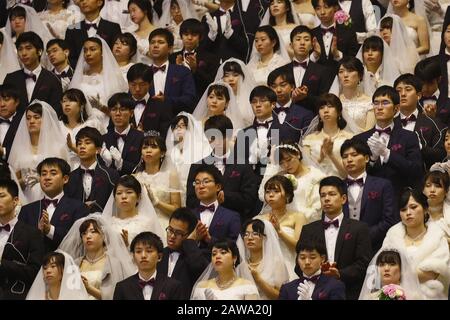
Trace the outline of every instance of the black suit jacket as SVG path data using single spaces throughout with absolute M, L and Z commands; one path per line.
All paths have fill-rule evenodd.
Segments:
M 171 122 L 174 116 L 172 110 L 170 103 L 149 99 L 148 99 L 147 103 L 140 119 L 138 126 L 142 128 L 144 132 L 152 130 L 159 132 L 160 136 L 164 138 L 166 135 Z M 135 119 L 133 119 L 131 123 L 135 124 Z
M 26 78 L 23 69 L 7 74 L 4 80 L 4 84 L 9 84 L 17 88 L 19 92 L 20 104 L 17 111 L 25 111 L 26 107 L 35 99 L 41 100 L 51 105 L 60 117 L 62 113 L 61 101 L 62 97 L 62 86 L 60 80 L 51 72 L 42 67 L 42 70 L 38 77 L 30 100 L 29 101 L 26 86 Z
M 314 117 L 314 113 L 300 105 L 292 103 L 289 108 L 284 121 L 283 124 L 280 124 L 280 130 L 279 134 L 280 138 L 280 141 L 290 140 L 295 142 L 299 141 L 303 133 L 307 128 Z M 274 112 L 278 114 L 276 109 Z
M 55 227 L 53 239 L 51 239 L 45 236 L 44 241 L 47 252 L 56 250 L 63 239 L 72 226 L 75 221 L 88 215 L 88 212 L 81 201 L 69 198 L 65 194 L 58 203 L 49 223 Z M 22 207 L 18 217 L 19 220 L 37 229 L 38 227 L 38 223 L 41 217 L 43 208 L 42 200 L 38 200 Z
M 125 140 L 125 143 L 122 152 L 123 165 L 120 171 L 120 175 L 131 174 L 135 168 L 138 164 L 141 158 L 141 150 L 143 142 L 144 136 L 142 132 L 131 128 Z M 110 149 L 112 145 L 117 148 L 117 140 L 114 135 L 114 131 L 110 131 L 104 135 L 103 134 L 103 138 L 107 148 Z M 112 166 L 114 168 L 114 160 Z
M 23 110 L 17 110 L 16 114 L 12 117 L 11 123 L 3 141 L 1 143 L 2 147 L 6 148 L 6 152 L 5 159 L 8 159 L 10 151 L 11 150 L 14 139 L 16 133 L 22 117 L 24 112 Z
M 158 272 L 156 278 L 155 283 L 151 297 L 151 300 L 180 300 L 184 299 L 183 292 L 183 288 L 181 282 L 173 278 L 169 278 L 165 275 Z M 136 272 L 136 274 L 125 279 L 117 283 L 114 292 L 113 300 L 144 300 L 143 289 L 139 285 L 139 276 Z
M 343 282 L 331 277 L 322 274 L 318 279 L 311 297 L 312 300 L 345 300 L 345 286 Z M 301 279 L 296 279 L 288 283 L 282 285 L 280 289 L 279 300 L 298 300 L 298 287 L 300 283 Z
M 17 221 L 12 231 L 4 248 L 3 254 L 1 258 L 0 271 L 0 300 L 24 300 L 41 266 L 44 253 L 44 240 L 42 234 L 36 229 L 28 225 L 21 221 Z
M 340 280 L 344 282 L 346 287 L 346 298 L 352 300 L 357 300 L 366 274 L 366 270 L 371 259 L 372 255 L 371 243 L 369 235 L 369 230 L 366 223 L 350 219 L 344 217 L 338 233 L 335 250 L 335 261 L 340 274 Z M 299 242 L 309 241 L 313 240 L 320 241 L 326 248 L 325 231 L 321 220 L 303 226 L 300 237 Z
M 71 198 L 76 199 L 84 203 L 88 201 L 97 201 L 90 208 L 86 207 L 89 213 L 102 212 L 112 192 L 115 185 L 119 179 L 119 175 L 117 170 L 113 169 L 97 164 L 92 181 L 90 195 L 86 200 L 83 185 L 83 170 L 79 167 L 70 173 L 69 180 L 64 187 L 64 191 L 67 196 Z
M 194 240 L 184 240 L 179 252 L 180 254 L 176 264 L 171 275 L 171 278 L 175 279 L 182 283 L 183 289 L 185 290 L 183 299 L 189 299 L 193 287 L 195 283 L 210 262 L 203 254 L 202 250 L 200 250 L 197 244 Z M 163 251 L 162 260 L 158 263 L 157 268 L 158 272 L 167 275 L 168 271 L 169 259 L 171 252 L 167 246 Z
M 69 47 L 70 52 L 69 57 L 70 63 L 73 68 L 75 68 L 84 42 L 88 37 L 85 20 L 80 21 L 82 22 L 69 26 L 67 30 L 66 29 L 65 39 Z M 117 35 L 121 33 L 121 29 L 119 24 L 102 19 L 101 18 L 98 26 L 97 35 L 104 39 L 112 49 L 114 39 Z

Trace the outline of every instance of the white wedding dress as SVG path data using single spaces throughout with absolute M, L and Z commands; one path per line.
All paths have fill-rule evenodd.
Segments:
M 347 125 L 346 130 L 354 134 L 358 134 L 363 132 L 367 126 L 367 115 L 369 112 L 373 112 L 373 107 L 371 99 L 368 96 L 367 99 L 357 99 L 353 100 L 341 99 L 343 107 L 343 111 L 342 112 L 343 118 L 347 120 Z
M 310 29 L 314 29 L 316 27 L 320 25 L 320 21 L 316 15 L 315 14 L 307 13 L 297 13 L 300 21 L 300 25 L 305 25 L 309 27 Z
M 237 286 L 233 286 L 229 288 L 222 290 L 215 288 L 209 288 L 217 298 L 219 300 L 247 300 L 246 297 L 250 295 L 259 296 L 257 288 L 255 285 L 248 283 L 250 284 L 245 284 Z M 194 289 L 192 300 L 206 300 L 205 291 L 207 288 L 196 287 L 198 288 Z
M 40 19 L 45 26 L 50 25 L 54 32 L 56 36 L 60 39 L 64 39 L 66 31 L 68 27 L 75 24 L 83 19 L 80 12 L 72 11 L 67 9 L 63 9 L 58 13 L 54 14 L 47 10 L 42 12 L 38 13 Z
M 154 224 L 149 217 L 142 214 L 139 214 L 131 218 L 123 219 L 119 218 L 115 216 L 112 217 L 111 224 L 112 229 L 120 235 L 123 229 L 128 231 L 128 248 L 134 238 L 140 233 L 146 231 L 156 232 L 152 230 Z
M 255 59 L 256 60 L 251 60 L 247 66 L 251 70 L 253 70 L 253 74 L 256 85 L 267 85 L 267 79 L 269 74 L 274 70 L 288 63 L 287 59 L 283 59 L 281 55 L 277 53 L 274 53 L 273 57 L 267 65 L 259 68 L 259 61 Z

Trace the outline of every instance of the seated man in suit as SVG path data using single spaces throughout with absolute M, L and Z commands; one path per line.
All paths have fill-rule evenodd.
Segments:
M 102 157 L 107 166 L 119 171 L 120 175 L 131 174 L 141 159 L 141 151 L 144 135 L 141 131 L 131 128 L 130 122 L 135 104 L 134 100 L 126 93 L 115 93 L 108 101 L 108 107 L 111 119 L 114 125 L 114 129 L 106 133 L 103 138 L 107 151 L 102 153 Z
M 218 199 L 219 204 L 226 208 L 240 213 L 242 222 L 254 215 L 254 207 L 257 200 L 257 195 L 258 185 L 257 178 L 254 174 L 251 167 L 243 162 L 238 162 L 237 156 L 231 150 L 231 144 L 233 140 L 233 126 L 230 119 L 222 115 L 210 117 L 205 123 L 204 129 L 213 151 L 211 155 L 203 159 L 199 162 L 191 165 L 187 181 L 187 193 L 186 197 L 187 207 L 194 209 L 198 207 L 199 201 L 196 196 L 193 183 L 195 179 L 195 174 L 198 168 L 204 164 L 213 164 L 219 171 L 222 175 L 223 184 L 222 189 L 218 195 Z
M 356 56 L 359 49 L 355 31 L 350 23 L 339 23 L 335 18 L 335 13 L 340 9 L 338 0 L 312 0 L 311 3 L 321 23 L 320 25 L 312 30 L 315 39 L 313 41 L 313 52 L 310 57 L 312 61 L 333 68 L 337 71 L 337 61 L 339 61 L 345 56 Z
M 102 136 L 97 129 L 90 127 L 84 127 L 76 134 L 76 146 L 77 154 L 80 160 L 80 166 L 71 172 L 68 183 L 64 186 L 64 192 L 68 197 L 82 201 L 90 213 L 102 212 L 111 194 L 115 185 L 119 179 L 119 175 L 116 170 L 107 167 L 98 162 L 98 155 L 101 150 L 103 141 Z
M 199 221 L 195 214 L 189 208 L 178 208 L 172 214 L 169 221 L 169 225 L 166 229 L 167 233 L 167 246 L 163 251 L 162 259 L 158 266 L 158 271 L 181 282 L 185 291 L 184 299 L 189 299 L 192 288 L 199 277 L 209 264 L 209 260 L 205 258 L 198 246 L 196 240 L 196 232 L 194 232 Z
M 336 70 L 328 68 L 322 65 L 312 61 L 309 57 L 313 47 L 313 35 L 311 30 L 306 26 L 301 25 L 295 27 L 290 34 L 291 45 L 294 55 L 293 61 L 275 70 L 281 69 L 288 72 L 292 73 L 295 83 L 295 87 L 292 93 L 292 100 L 302 105 L 311 111 L 316 113 L 316 98 L 323 93 L 329 92 L 339 96 L 339 92 L 338 81 L 336 75 Z
M 1 86 L 0 87 L 0 158 L 4 160 L 8 160 L 9 153 L 19 124 L 22 117 L 23 111 L 17 111 L 20 104 L 20 98 L 19 91 L 12 85 L 6 84 Z
M 69 58 L 71 66 L 75 69 L 84 41 L 88 38 L 97 35 L 105 40 L 108 44 L 110 48 L 112 48 L 114 39 L 121 31 L 119 24 L 102 19 L 100 13 L 104 5 L 104 0 L 80 0 L 78 3 L 80 10 L 84 17 L 84 20 L 68 27 L 65 36 L 65 40 L 69 46 L 70 55 Z
M 340 149 L 343 166 L 348 175 L 346 181 L 348 189 L 348 199 L 347 203 L 344 207 L 344 212 L 349 218 L 365 222 L 369 227 L 369 229 L 373 252 L 377 252 L 380 249 L 385 236 L 388 229 L 400 220 L 399 213 L 397 206 L 397 200 L 394 196 L 394 192 L 391 181 L 366 174 L 366 167 L 369 162 L 371 153 L 369 148 L 365 142 L 355 139 L 345 140 Z
M 157 266 L 161 261 L 163 253 L 163 244 L 160 238 L 152 232 L 142 232 L 133 239 L 130 246 L 130 251 L 133 256 L 133 260 L 138 269 L 137 273 L 117 283 L 114 292 L 113 300 L 180 300 L 184 298 L 183 293 L 183 288 L 181 282 L 173 278 L 168 277 L 162 272 L 157 271 Z
M 371 244 L 368 227 L 365 223 L 344 217 L 343 207 L 347 200 L 347 189 L 345 183 L 339 177 L 331 176 L 321 180 L 319 189 L 320 197 L 323 213 L 323 219 L 303 226 L 298 245 L 301 246 L 308 241 L 317 241 L 327 248 L 328 263 L 322 269 L 324 275 L 333 277 L 344 282 L 346 289 L 346 299 L 353 300 L 358 299 L 363 282 L 366 274 L 366 270 L 372 256 Z
M 0 300 L 24 300 L 40 268 L 42 258 L 44 254 L 44 243 L 42 234 L 36 229 L 18 220 L 16 216 L 16 208 L 19 202 L 18 193 L 18 186 L 14 181 L 0 179 L 0 256 L 1 260 L 0 267 Z
M 327 259 L 327 253 L 326 248 L 322 243 L 312 240 L 299 243 L 296 248 L 297 258 L 295 270 L 299 278 L 292 281 L 281 286 L 280 291 L 279 300 L 345 300 L 345 286 L 343 282 L 327 275 L 323 274 L 321 269 Z
M 398 124 L 394 123 L 394 117 L 397 112 L 400 101 L 399 95 L 394 88 L 387 86 L 381 86 L 375 92 L 372 98 L 376 120 L 376 124 L 374 128 L 355 136 L 355 138 L 367 143 L 371 151 L 371 154 L 368 171 L 372 175 L 390 180 L 394 188 L 394 192 L 398 195 L 405 187 L 419 185 L 422 178 L 423 165 L 418 138 L 416 134 L 404 129 Z
M 423 112 L 422 108 L 418 108 L 418 104 L 422 94 L 421 94 L 423 83 L 419 78 L 411 74 L 403 74 L 396 79 L 394 83 L 394 87 L 400 95 L 399 114 L 395 119 L 396 123 L 405 129 L 416 133 L 420 141 L 422 157 L 425 166 L 428 170 L 433 163 L 440 162 L 447 156 L 444 148 L 444 135 L 443 131 L 445 127 L 439 119 L 434 119 Z
M 70 167 L 66 161 L 58 158 L 47 158 L 38 164 L 37 170 L 40 177 L 40 184 L 41 188 L 44 193 L 44 199 L 33 202 L 22 207 L 19 216 L 19 220 L 40 230 L 45 236 L 45 240 L 46 252 L 53 251 L 57 249 L 60 243 L 67 233 L 75 221 L 89 214 L 81 201 L 72 199 L 65 195 L 63 191 L 64 185 L 68 182 L 70 171 Z
M 153 85 L 150 89 L 150 93 L 151 99 L 166 102 L 173 110 L 174 114 L 184 111 L 187 112 L 192 112 L 194 108 L 196 99 L 196 92 L 194 79 L 190 70 L 184 66 L 176 64 L 169 63 L 169 56 L 174 44 L 174 38 L 170 30 L 159 28 L 152 31 L 149 36 L 149 50 L 150 56 L 153 61 L 152 69 L 153 73 Z
M 162 137 L 166 136 L 172 117 L 173 119 L 172 110 L 168 104 L 168 103 L 150 98 L 149 90 L 153 82 L 153 74 L 152 70 L 148 65 L 141 63 L 137 63 L 130 67 L 127 73 L 127 78 L 130 95 L 136 104 L 134 110 L 132 120 L 132 127 L 141 131 L 146 132 L 151 130 L 159 132 Z
M 64 40 L 60 39 L 53 39 L 47 42 L 46 49 L 47 55 L 51 64 L 52 64 L 53 68 L 51 71 L 60 79 L 62 86 L 62 90 L 65 91 L 69 88 L 69 84 L 72 79 L 74 71 L 69 62 L 69 53 L 70 53 L 68 44 Z
M 282 69 L 278 69 L 271 72 L 268 77 L 267 84 L 277 94 L 277 103 L 274 110 L 280 124 L 280 140 L 286 140 L 299 141 L 303 133 L 309 125 L 314 116 L 312 112 L 297 104 L 292 99 L 292 94 L 295 88 L 295 81 L 292 72 L 286 71 Z
M 20 91 L 20 105 L 19 110 L 24 111 L 27 106 L 35 99 L 44 101 L 51 105 L 59 116 L 62 115 L 61 101 L 62 97 L 62 88 L 61 83 L 55 75 L 41 66 L 40 61 L 44 49 L 42 39 L 35 33 L 30 31 L 20 34 L 15 44 L 18 52 L 19 59 L 24 68 L 11 73 L 7 74 L 4 80 L 4 84 L 9 84 L 14 86 Z
M 196 197 L 200 203 L 196 210 L 197 218 L 200 220 L 196 227 L 196 240 L 199 241 L 199 246 L 206 257 L 210 257 L 210 250 L 209 245 L 219 239 L 229 239 L 235 242 L 239 235 L 241 222 L 239 213 L 228 209 L 220 205 L 218 199 L 219 193 L 222 189 L 223 184 L 222 179 L 222 175 L 218 169 L 212 165 L 204 165 L 197 168 L 194 177 L 194 185 Z
M 190 69 L 193 75 L 195 81 L 197 100 L 200 98 L 210 83 L 214 82 L 214 78 L 220 64 L 220 60 L 219 57 L 205 50 L 199 46 L 204 32 L 204 26 L 196 19 L 188 19 L 183 21 L 180 27 L 180 34 L 183 44 L 183 49 L 170 55 L 169 59 L 171 63 L 175 63 L 179 65 L 183 65 Z

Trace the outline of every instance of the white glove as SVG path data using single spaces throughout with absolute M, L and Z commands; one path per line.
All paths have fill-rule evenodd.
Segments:
M 232 28 L 231 20 L 231 16 L 229 11 L 227 11 L 226 14 L 226 22 L 224 31 L 223 35 L 224 33 L 225 38 L 229 39 L 232 35 L 234 31 Z
M 113 146 L 111 146 L 110 151 L 112 158 L 114 161 L 115 166 L 119 171 L 122 167 L 123 163 L 123 159 L 122 159 L 120 151 L 115 147 Z
M 160 201 L 159 199 L 154 193 L 151 188 L 150 184 L 146 183 L 144 184 L 147 190 L 147 193 L 154 207 L 158 205 Z
M 211 288 L 206 288 L 204 292 L 206 300 L 218 300 L 217 296 L 214 294 Z
M 207 23 L 209 28 L 208 37 L 211 41 L 215 41 L 216 38 L 218 33 L 218 26 L 217 21 L 213 18 L 209 12 L 208 11 L 205 15 Z
M 383 140 L 379 137 L 377 132 L 378 137 L 374 136 L 374 135 L 369 138 L 367 143 L 373 154 L 377 156 L 377 158 L 380 156 L 387 157 L 389 150 L 386 146 Z
M 431 166 L 430 171 L 438 171 L 446 173 L 450 173 L 450 160 L 448 160 L 448 161 L 440 163 L 436 163 Z
M 102 148 L 100 154 L 100 155 L 104 161 L 106 166 L 110 167 L 112 163 L 112 156 L 110 152 L 106 147 L 105 143 L 103 143 Z
M 205 7 L 207 2 L 209 1 L 205 0 L 192 0 L 193 3 L 199 6 L 201 6 Z
M 312 291 L 312 287 L 305 279 L 305 281 L 300 283 L 297 289 L 298 296 L 298 300 L 312 300 L 312 298 L 311 298 L 313 290 Z

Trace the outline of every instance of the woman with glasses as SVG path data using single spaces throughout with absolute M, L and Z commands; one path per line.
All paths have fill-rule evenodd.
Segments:
M 283 261 L 283 257 L 277 233 L 272 225 L 268 220 L 264 221 L 257 219 L 244 222 L 242 235 L 243 241 L 240 238 L 237 243 L 245 246 L 245 259 L 259 292 L 261 300 L 273 300 L 278 299 L 280 287 L 289 280 L 289 275 L 285 264 L 278 262 Z

